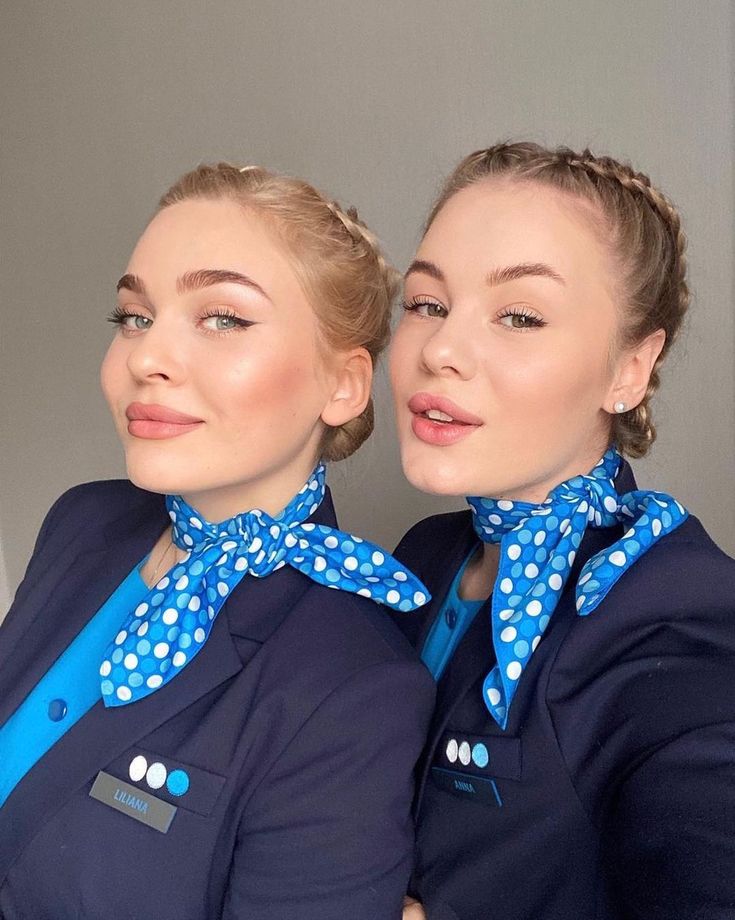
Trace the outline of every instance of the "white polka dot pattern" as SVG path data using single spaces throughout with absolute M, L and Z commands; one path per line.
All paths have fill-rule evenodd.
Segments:
M 431 599 L 426 587 L 391 556 L 362 538 L 319 524 L 304 522 L 321 503 L 325 493 L 325 468 L 321 463 L 294 499 L 275 519 L 257 508 L 216 524 L 209 523 L 179 496 L 166 496 L 174 543 L 187 551 L 186 559 L 161 578 L 129 616 L 107 649 L 100 669 L 102 698 L 107 707 L 120 706 L 143 698 L 169 682 L 193 659 L 208 639 L 215 617 L 231 592 L 246 574 L 261 578 L 288 564 L 320 584 L 361 595 L 401 611 L 411 611 Z
M 483 697 L 487 709 L 503 729 L 507 728 L 508 711 L 523 671 L 539 643 L 562 594 L 587 526 L 603 529 L 624 522 L 627 528 L 623 538 L 586 561 L 576 585 L 576 607 L 579 615 L 586 616 L 600 604 L 621 576 L 659 539 L 679 526 L 689 514 L 674 498 L 661 492 L 639 491 L 618 495 L 613 484 L 622 460 L 617 452 L 610 448 L 589 475 L 574 477 L 555 488 L 541 505 L 473 497 L 467 499 L 473 513 L 473 523 L 478 536 L 485 542 L 500 543 L 500 558 L 491 611 L 493 640 L 497 663 L 484 680 Z

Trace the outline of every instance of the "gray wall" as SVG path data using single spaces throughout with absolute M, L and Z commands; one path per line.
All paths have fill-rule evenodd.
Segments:
M 648 170 L 682 207 L 690 236 L 691 275 L 695 298 L 687 339 L 667 370 L 657 410 L 661 438 L 651 459 L 637 466 L 642 483 L 673 491 L 693 509 L 730 553 L 735 551 L 733 319 L 733 10 L 728 0 L 618 2 L 473 0 L 344 1 L 220 0 L 202 3 L 25 0 L 4 6 L 0 30 L 3 209 L 0 280 L 2 469 L 0 473 L 0 545 L 7 567 L 6 595 L 20 580 L 35 534 L 48 505 L 66 487 L 81 480 L 123 475 L 122 458 L 97 385 L 97 368 L 110 334 L 103 317 L 112 304 L 113 286 L 158 195 L 174 177 L 199 161 L 224 158 L 265 164 L 304 176 L 358 207 L 404 268 L 418 239 L 418 227 L 442 175 L 466 152 L 500 138 L 531 136 L 550 143 L 586 144 L 630 159 Z M 358 457 L 331 471 L 344 525 L 391 544 L 412 520 L 447 503 L 415 495 L 400 475 L 382 375 L 379 384 L 380 427 Z

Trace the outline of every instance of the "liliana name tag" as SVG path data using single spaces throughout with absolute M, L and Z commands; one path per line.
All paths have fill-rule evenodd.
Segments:
M 167 833 L 178 808 L 103 771 L 99 771 L 89 795 L 97 800 L 162 833 Z

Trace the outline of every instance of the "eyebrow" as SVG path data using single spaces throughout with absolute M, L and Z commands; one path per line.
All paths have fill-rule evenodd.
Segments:
M 411 273 L 421 273 L 429 276 L 440 282 L 444 282 L 445 278 L 443 272 L 434 263 L 423 260 L 414 260 L 410 265 L 403 278 L 407 278 Z
M 520 264 L 492 270 L 486 275 L 487 285 L 494 286 L 530 276 L 550 278 L 560 284 L 565 285 L 563 277 L 550 266 L 544 263 L 520 263 Z
M 124 289 L 142 296 L 146 296 L 145 288 L 141 280 L 135 275 L 130 273 L 126 273 L 117 281 L 116 289 L 118 292 Z
M 550 266 L 544 263 L 521 263 L 516 265 L 491 270 L 486 277 L 488 285 L 495 286 L 525 277 L 547 277 L 565 286 L 564 278 Z M 431 262 L 423 260 L 415 260 L 409 267 L 405 274 L 406 279 L 411 273 L 420 273 L 425 274 L 440 282 L 445 282 L 445 276 L 438 266 Z
M 177 290 L 181 293 L 198 290 L 221 283 L 232 283 L 247 287 L 257 292 L 270 301 L 271 299 L 267 293 L 255 280 L 244 274 L 232 270 L 218 269 L 203 269 L 192 272 L 187 272 L 177 280 Z M 143 282 L 138 276 L 126 272 L 117 283 L 117 291 L 124 289 L 143 296 L 147 296 Z

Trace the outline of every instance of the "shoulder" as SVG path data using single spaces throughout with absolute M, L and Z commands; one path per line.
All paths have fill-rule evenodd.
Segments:
M 53 505 L 48 516 L 58 519 L 64 516 L 102 510 L 105 517 L 111 518 L 119 514 L 121 510 L 135 511 L 163 503 L 163 496 L 139 488 L 127 479 L 113 479 L 86 482 L 73 486 L 61 495 Z
M 271 578 L 290 588 L 280 593 L 277 607 L 270 598 L 267 604 L 269 622 L 282 617 L 280 623 L 267 639 L 259 657 L 268 686 L 278 687 L 288 682 L 294 718 L 304 719 L 326 699 L 350 697 L 354 688 L 369 683 L 372 688 L 371 713 L 382 719 L 391 719 L 393 697 L 399 693 L 406 696 L 405 704 L 418 713 L 432 706 L 435 683 L 414 650 L 390 618 L 388 610 L 368 598 L 326 587 L 287 567 L 282 576 L 276 572 Z M 249 597 L 243 593 L 243 605 Z M 281 590 L 274 580 L 274 590 Z
M 697 518 L 691 515 L 682 525 L 659 541 L 645 553 L 626 571 L 599 610 L 601 620 L 608 619 L 604 610 L 608 603 L 618 619 L 623 618 L 629 625 L 692 618 L 709 621 L 713 626 L 721 616 L 727 619 L 721 624 L 730 630 L 732 625 L 730 618 L 735 612 L 735 562 L 716 545 Z M 596 612 L 586 619 L 597 619 Z
M 126 513 L 134 515 L 160 509 L 164 502 L 163 496 L 140 489 L 125 479 L 116 479 L 87 482 L 74 486 L 62 494 L 51 507 L 44 520 L 39 535 L 36 548 L 55 531 L 62 530 L 80 520 L 84 520 L 87 526 L 94 529 L 103 528 L 111 521 Z
M 105 537 L 111 523 L 123 521 L 122 531 L 133 529 L 140 523 L 154 516 L 165 514 L 164 496 L 139 489 L 126 479 L 89 482 L 74 486 L 62 494 L 47 513 L 37 536 L 26 574 L 30 574 L 37 559 L 49 556 L 54 557 L 63 549 L 73 542 L 82 541 L 86 544 L 95 544 Z
M 300 603 L 283 624 L 289 643 L 299 645 L 303 655 L 309 658 L 316 669 L 329 671 L 329 683 L 336 684 L 362 669 L 389 664 L 415 668 L 421 684 L 424 673 L 429 677 L 413 648 L 391 619 L 388 609 L 367 598 L 348 592 L 330 589 L 325 586 L 312 582 L 303 595 Z

